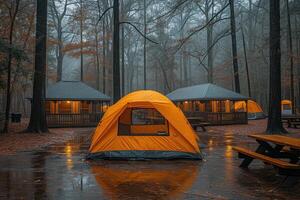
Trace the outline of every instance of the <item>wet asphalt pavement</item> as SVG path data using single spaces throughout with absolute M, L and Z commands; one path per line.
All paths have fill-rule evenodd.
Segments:
M 255 148 L 256 144 L 244 135 L 237 135 L 229 133 L 199 132 L 202 150 L 204 157 L 204 161 L 185 161 L 181 160 L 173 161 L 103 161 L 91 162 L 84 159 L 89 146 L 89 136 L 92 129 L 88 129 L 80 135 L 67 143 L 53 145 L 46 148 L 34 151 L 24 152 L 9 156 L 0 156 L 0 199 L 129 199 L 240 199 L 300 199 L 300 178 L 279 176 L 273 168 L 258 161 L 253 162 L 248 170 L 244 170 L 238 167 L 240 161 L 232 150 L 233 145 L 249 146 Z

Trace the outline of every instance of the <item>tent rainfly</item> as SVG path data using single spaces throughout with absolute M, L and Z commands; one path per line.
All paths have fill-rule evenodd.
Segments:
M 281 103 L 281 107 L 282 115 L 292 115 L 292 102 L 289 100 L 282 100 Z
M 248 108 L 247 113 L 248 111 L 248 119 L 252 120 L 253 119 L 264 119 L 266 116 L 263 111 L 259 104 L 256 102 L 252 100 L 248 100 L 246 106 L 246 103 L 242 101 L 235 103 L 235 109 L 238 110 L 244 108 L 242 107 L 246 107 Z
M 201 159 L 199 147 L 197 142 L 198 138 L 196 134 L 183 114 L 168 98 L 157 92 L 148 90 L 142 90 L 128 94 L 107 110 L 94 133 L 90 147 L 88 158 L 93 159 L 180 159 Z

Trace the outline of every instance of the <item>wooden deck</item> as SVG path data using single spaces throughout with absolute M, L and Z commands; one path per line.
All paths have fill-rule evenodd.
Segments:
M 246 124 L 248 123 L 248 119 L 247 112 L 235 112 L 231 113 L 221 112 L 185 112 L 185 114 L 187 118 L 191 117 L 195 117 L 203 119 L 203 121 L 210 123 L 210 125 L 221 125 L 240 124 Z
M 82 113 L 80 114 L 47 114 L 47 119 L 48 127 L 52 128 L 65 127 L 90 127 L 97 126 L 99 122 L 103 115 L 103 113 Z

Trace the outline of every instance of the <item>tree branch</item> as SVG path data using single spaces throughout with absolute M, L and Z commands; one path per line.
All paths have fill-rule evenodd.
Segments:
M 98 25 L 104 15 L 111 9 L 113 9 L 113 6 L 111 6 L 107 8 L 102 14 L 99 18 L 96 24 L 97 25 Z
M 202 30 L 210 24 L 215 18 L 229 6 L 229 3 L 227 3 L 224 7 L 217 12 L 205 25 L 197 29 L 191 33 L 185 38 L 183 40 L 176 51 L 176 52 L 181 49 L 181 48 L 185 42 L 189 40 L 193 35 Z
M 146 39 L 151 42 L 156 44 L 160 44 L 158 42 L 154 41 L 143 34 L 135 25 L 130 22 L 125 21 L 123 22 L 119 22 L 119 24 L 128 24 L 132 26 L 132 28 L 133 26 L 135 30 Z

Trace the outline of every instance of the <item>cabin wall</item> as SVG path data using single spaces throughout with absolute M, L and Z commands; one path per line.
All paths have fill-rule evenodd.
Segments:
M 82 127 L 97 126 L 103 115 L 103 114 L 109 106 L 109 102 L 91 101 L 46 101 L 47 122 L 49 127 Z
M 174 103 L 185 113 L 187 118 L 192 117 L 196 117 L 200 118 L 204 121 L 208 122 L 213 125 L 232 124 L 244 124 L 248 123 L 247 110 L 247 106 L 246 101 L 242 101 L 220 100 L 209 100 L 211 101 L 205 100 L 195 101 L 183 101 Z M 244 105 L 236 108 L 234 104 L 239 104 Z M 243 104 L 240 103 L 243 102 Z

